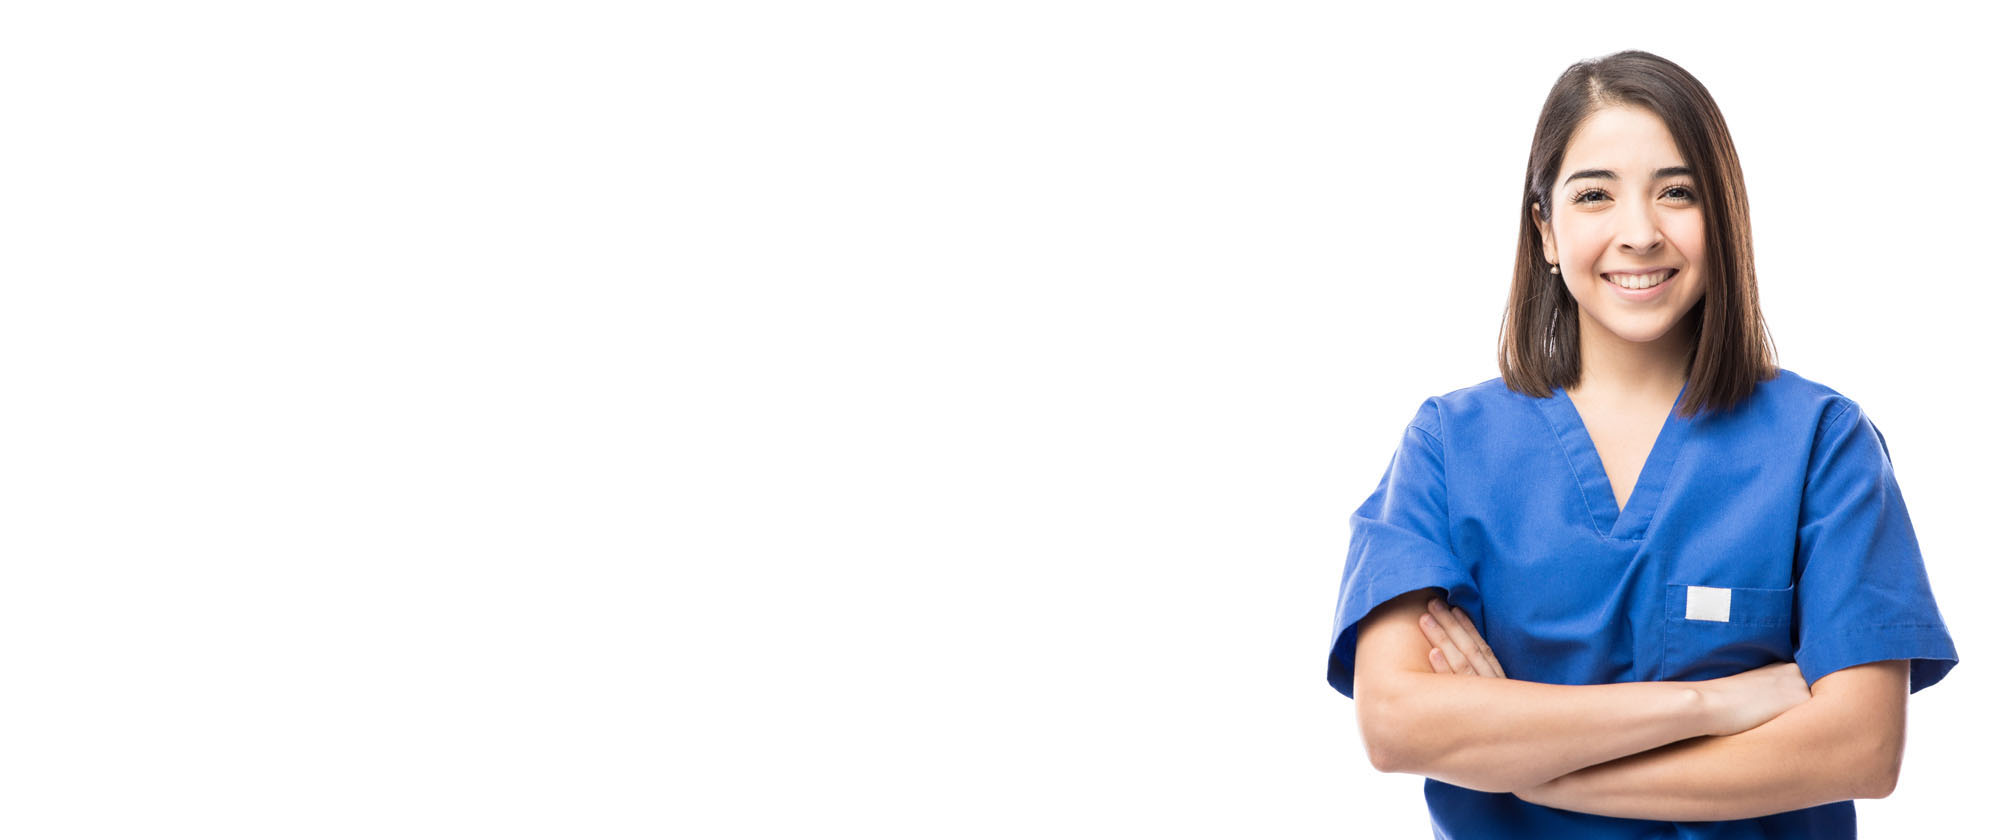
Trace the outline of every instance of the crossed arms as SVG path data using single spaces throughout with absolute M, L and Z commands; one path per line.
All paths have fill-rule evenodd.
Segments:
M 1447 612 L 1429 612 L 1438 623 L 1427 629 L 1418 624 L 1428 601 L 1444 593 L 1430 589 L 1408 592 L 1377 607 L 1358 626 L 1354 691 L 1362 734 L 1372 764 L 1381 771 L 1419 774 L 1470 789 L 1512 793 L 1526 801 L 1568 810 L 1618 817 L 1686 821 L 1751 818 L 1849 799 L 1886 797 L 1895 787 L 1902 756 L 1909 680 L 1907 659 L 1873 662 L 1827 674 L 1796 699 L 1784 700 L 1774 675 L 1693 682 L 1646 682 L 1569 686 L 1507 679 L 1471 626 Z M 1438 666 L 1431 661 L 1433 647 L 1445 653 Z

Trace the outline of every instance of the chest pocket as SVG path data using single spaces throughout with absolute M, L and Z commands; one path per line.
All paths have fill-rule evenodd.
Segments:
M 1728 676 L 1780 661 L 1793 661 L 1796 649 L 1793 630 L 1793 587 L 1778 589 L 1710 586 L 1668 583 L 1664 597 L 1662 669 L 1661 680 L 1704 680 Z

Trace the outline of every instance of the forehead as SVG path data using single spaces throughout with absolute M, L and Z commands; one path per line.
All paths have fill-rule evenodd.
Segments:
M 1613 107 L 1597 111 L 1580 123 L 1569 142 L 1558 177 L 1559 182 L 1579 170 L 1609 170 L 1630 178 L 1636 175 L 1642 178 L 1660 168 L 1685 166 L 1686 162 L 1663 121 L 1649 110 L 1627 107 Z

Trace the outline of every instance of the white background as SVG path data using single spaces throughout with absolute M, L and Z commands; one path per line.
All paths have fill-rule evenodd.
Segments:
M 1996 204 L 1990 28 L 1914 3 L 1883 14 L 1709 4 L 1357 11 L 1319 3 L 447 3 L 359 2 L 11 5 L 0 28 L 0 834 L 12 837 L 592 837 L 1429 836 L 1419 777 L 1374 773 L 1358 744 L 1352 704 L 1323 681 L 1348 526 L 1421 399 L 1491 378 L 1531 131 L 1546 90 L 1570 62 L 1633 47 L 1665 55 L 1704 81 L 1728 119 L 1748 177 L 1762 297 L 1784 366 L 1855 397 L 1888 437 L 1937 596 L 1966 664 L 1913 699 L 1901 789 L 1859 806 L 1864 836 L 1950 836 L 1990 802 L 1991 559 Z

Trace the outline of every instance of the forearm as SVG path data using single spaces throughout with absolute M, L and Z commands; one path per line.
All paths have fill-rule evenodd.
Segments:
M 1574 772 L 1535 787 L 1515 792 L 1524 800 L 1546 806 L 1613 817 L 1682 821 L 1704 821 L 1752 818 L 1855 798 L 1885 797 L 1901 747 L 1888 736 L 1844 717 L 1839 707 L 1814 698 L 1753 729 L 1731 735 L 1698 737 Z
M 1388 696 L 1356 699 L 1372 705 L 1363 725 L 1369 742 L 1381 745 L 1381 769 L 1422 775 L 1462 787 L 1489 792 L 1518 791 L 1588 767 L 1707 733 L 1711 724 L 1693 682 L 1641 682 L 1572 686 L 1496 678 L 1467 678 L 1459 675 L 1407 673 L 1389 688 Z

